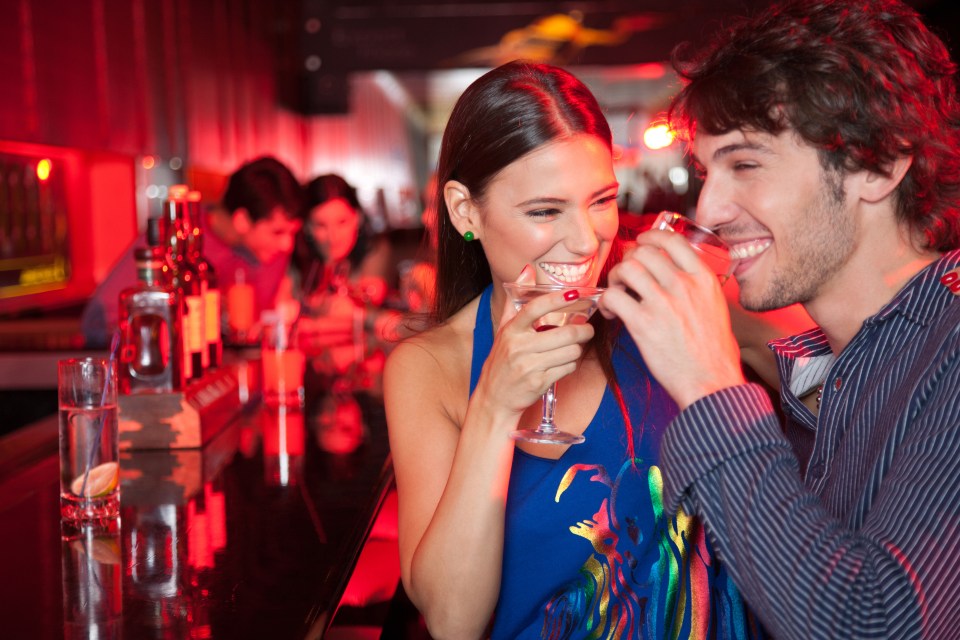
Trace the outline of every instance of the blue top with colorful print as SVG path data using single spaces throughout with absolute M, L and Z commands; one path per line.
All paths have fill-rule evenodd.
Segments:
M 612 362 L 633 427 L 635 458 L 629 459 L 625 422 L 616 396 L 608 385 L 596 414 L 584 433 L 586 442 L 571 447 L 557 460 L 540 458 L 517 450 L 513 461 L 507 504 L 501 589 L 491 638 L 760 638 L 756 622 L 746 612 L 737 589 L 714 557 L 700 521 L 683 513 L 663 514 L 662 483 L 658 462 L 661 434 L 678 409 L 674 403 L 649 373 L 627 332 L 619 333 Z M 481 297 L 474 334 L 471 394 L 492 346 L 494 335 L 490 311 L 490 286 Z

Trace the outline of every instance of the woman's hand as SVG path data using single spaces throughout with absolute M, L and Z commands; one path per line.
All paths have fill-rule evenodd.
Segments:
M 367 304 L 377 307 L 382 306 L 389 290 L 386 281 L 382 278 L 375 276 L 360 276 L 352 288 L 356 295 Z
M 320 316 L 301 316 L 297 323 L 296 334 L 296 344 L 308 355 L 316 355 L 321 352 L 332 347 L 352 344 L 354 333 L 354 316 L 353 312 L 354 304 L 346 298 L 343 308 L 330 309 L 331 313 Z
M 576 299 L 567 292 L 558 291 L 537 297 L 518 310 L 509 296 L 505 301 L 499 327 L 489 356 L 483 368 L 475 397 L 485 398 L 487 402 L 518 419 L 527 408 L 536 403 L 551 384 L 575 371 L 585 345 L 593 336 L 594 330 L 590 324 L 573 324 L 546 330 L 537 330 L 536 326 L 539 319 L 548 314 L 573 304 Z M 532 284 L 532 270 L 525 269 L 517 281 Z

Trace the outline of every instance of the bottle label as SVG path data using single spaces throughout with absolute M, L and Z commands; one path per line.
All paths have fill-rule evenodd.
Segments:
M 206 309 L 208 285 L 207 281 L 201 281 L 201 291 L 199 296 L 201 303 L 200 313 L 204 315 L 200 327 L 202 333 L 200 337 L 201 345 L 199 350 L 202 370 L 206 371 L 210 366 L 210 361 L 207 337 L 208 333 L 206 328 L 207 320 L 207 313 Z
M 191 326 L 193 322 L 193 318 L 189 312 L 189 308 L 184 305 L 181 329 L 181 340 L 183 357 L 182 358 L 182 366 L 185 380 L 190 380 L 193 376 L 192 357 L 192 353 L 187 336 L 191 334 Z
M 208 289 L 206 293 L 206 339 L 208 343 L 217 343 L 220 339 L 220 326 L 221 304 L 220 293 L 218 289 Z
M 189 344 L 188 348 L 191 353 L 204 350 L 206 343 L 204 325 L 204 317 L 203 298 L 197 294 L 190 296 L 186 296 L 186 301 L 190 322 L 186 332 L 186 342 Z

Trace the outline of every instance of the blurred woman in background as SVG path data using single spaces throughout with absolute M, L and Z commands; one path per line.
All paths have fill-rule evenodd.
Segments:
M 390 293 L 386 277 L 390 270 L 390 248 L 385 239 L 375 235 L 371 230 L 354 188 L 339 175 L 327 174 L 313 179 L 304 188 L 306 205 L 303 228 L 297 238 L 291 263 L 290 278 L 293 297 L 300 302 L 300 316 L 297 322 L 298 343 L 308 356 L 313 356 L 313 366 L 321 373 L 340 376 L 354 366 L 365 362 L 370 355 L 390 346 L 395 335 L 400 313 L 382 308 Z

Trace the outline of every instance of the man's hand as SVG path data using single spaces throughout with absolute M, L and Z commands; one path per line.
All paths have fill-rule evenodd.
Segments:
M 600 302 L 600 311 L 607 317 L 619 316 L 637 344 L 650 370 L 682 409 L 704 396 L 724 388 L 744 383 L 737 341 L 731 331 L 729 312 L 717 276 L 700 259 L 682 236 L 665 231 L 649 231 L 637 237 L 637 246 L 611 272 L 607 289 Z

